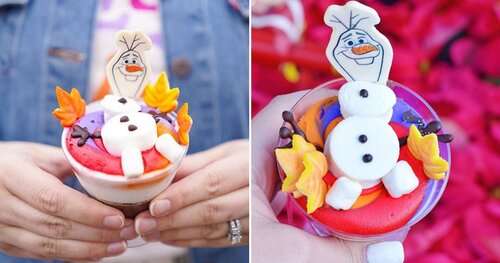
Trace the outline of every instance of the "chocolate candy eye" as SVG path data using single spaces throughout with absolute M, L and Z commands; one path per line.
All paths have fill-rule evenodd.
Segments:
M 119 99 L 118 102 L 123 104 L 127 103 L 127 100 L 126 99 L 122 97 L 122 98 Z
M 128 120 L 130 119 L 126 116 L 122 116 L 120 119 L 120 121 L 121 123 L 126 122 L 130 121 Z
M 358 137 L 359 142 L 363 143 L 367 142 L 367 138 L 368 139 L 366 135 L 363 134 Z
M 372 161 L 373 160 L 373 156 L 370 154 L 364 154 L 362 160 L 363 158 L 363 162 L 368 163 Z
M 137 126 L 133 125 L 129 125 L 128 128 L 129 131 L 135 131 L 137 128 Z
M 364 98 L 368 97 L 368 91 L 365 89 L 361 89 L 359 93 L 360 96 Z

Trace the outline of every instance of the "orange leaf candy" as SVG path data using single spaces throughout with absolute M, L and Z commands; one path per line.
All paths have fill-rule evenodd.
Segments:
M 303 156 L 303 163 L 305 168 L 301 174 L 299 179 L 296 184 L 297 189 L 303 194 L 307 197 L 307 213 L 310 214 L 314 212 L 318 208 L 323 206 L 327 190 L 327 184 L 322 180 L 323 176 L 327 173 L 328 169 L 327 159 L 323 153 L 318 151 L 313 151 L 311 152 L 306 152 Z
M 80 94 L 77 89 L 73 88 L 70 93 L 67 92 L 58 86 L 56 86 L 56 96 L 58 101 L 59 107 L 53 111 L 53 115 L 60 120 L 61 126 L 65 127 L 69 127 L 75 123 L 79 118 L 85 114 L 86 106 L 86 102 L 82 99 Z
M 177 121 L 179 125 L 179 129 L 178 131 L 179 137 L 179 141 L 181 145 L 188 145 L 189 143 L 189 132 L 191 129 L 193 121 L 192 120 L 188 113 L 188 103 L 184 103 L 181 107 L 177 114 Z
M 176 109 L 178 105 L 179 89 L 175 88 L 171 89 L 166 73 L 162 72 L 159 77 L 154 86 L 148 83 L 144 90 L 144 100 L 146 104 L 151 107 L 156 108 L 161 112 L 166 113 L 170 112 Z
M 309 152 L 317 150 L 314 145 L 308 142 L 300 135 L 294 134 L 292 137 L 292 148 L 285 148 L 281 149 L 279 148 L 275 150 L 276 157 L 279 164 L 283 170 L 286 176 L 281 189 L 285 192 L 292 193 L 297 190 L 295 183 L 299 180 L 299 177 L 304 169 L 303 161 L 303 157 L 304 153 Z M 300 194 L 295 194 L 298 196 Z

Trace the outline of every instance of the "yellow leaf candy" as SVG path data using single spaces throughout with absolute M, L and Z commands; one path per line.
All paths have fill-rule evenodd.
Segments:
M 411 154 L 417 159 L 423 162 L 423 166 L 424 172 L 429 179 L 439 180 L 444 178 L 445 174 L 449 169 L 449 165 L 447 161 L 443 159 L 439 156 L 439 151 L 438 140 L 437 135 L 433 133 L 423 136 L 420 133 L 420 132 L 415 125 L 411 125 L 407 142 L 408 148 Z
M 146 104 L 151 107 L 156 108 L 161 112 L 166 113 L 170 112 L 176 109 L 178 105 L 178 101 L 177 101 L 179 94 L 179 89 L 175 88 L 171 89 L 166 73 L 162 72 L 159 77 L 154 86 L 148 83 L 144 90 L 144 100 Z
M 286 176 L 281 189 L 285 192 L 292 193 L 297 190 L 295 184 L 298 180 L 300 175 L 304 169 L 304 166 L 302 162 L 304 153 L 316 150 L 314 146 L 306 141 L 302 136 L 296 134 L 292 136 L 292 148 L 275 149 L 275 153 L 279 164 L 283 170 Z
M 328 167 L 326 158 L 322 152 L 316 151 L 306 152 L 303 156 L 303 163 L 305 168 L 296 184 L 297 189 L 303 194 L 307 197 L 307 213 L 310 214 L 314 212 L 318 208 L 323 206 L 327 190 L 327 184 L 322 180 L 323 176 L 327 173 Z

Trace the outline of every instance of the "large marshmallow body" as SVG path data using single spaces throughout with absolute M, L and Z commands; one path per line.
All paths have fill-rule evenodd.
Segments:
M 343 120 L 335 127 L 328 137 L 325 143 L 325 154 L 328 160 L 329 168 L 334 174 L 337 177 L 345 176 L 360 183 L 363 188 L 368 188 L 379 183 L 381 178 L 390 172 L 398 160 L 399 152 L 399 142 L 396 134 L 390 126 L 386 123 L 377 118 L 369 118 L 354 116 Z
M 101 131 L 101 136 L 106 150 L 112 155 L 121 157 L 121 164 L 124 175 L 128 178 L 138 177 L 144 173 L 144 165 L 141 152 L 150 149 L 155 146 L 157 138 L 157 131 L 155 119 L 150 114 L 139 112 L 129 112 L 121 114 L 115 116 L 106 122 Z
M 155 119 L 150 114 L 139 112 L 131 112 L 117 115 L 105 123 L 101 131 L 101 134 L 104 146 L 109 153 L 114 156 L 121 156 L 123 151 L 128 148 L 135 148 L 141 151 L 144 151 L 150 149 L 155 145 L 157 137 L 157 131 Z
M 368 117 L 375 117 L 380 119 L 387 123 L 390 121 L 393 112 L 392 109 L 396 102 L 396 97 L 393 91 L 385 85 L 361 81 L 354 81 L 344 84 L 340 89 L 338 95 L 339 103 L 341 107 L 341 112 L 343 117 L 346 118 L 353 116 Z

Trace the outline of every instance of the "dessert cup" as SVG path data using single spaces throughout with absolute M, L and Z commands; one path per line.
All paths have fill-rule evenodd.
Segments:
M 277 204 L 277 213 L 282 222 L 296 227 L 313 234 L 320 236 L 335 236 L 344 239 L 354 241 L 382 241 L 403 240 L 411 226 L 415 224 L 425 217 L 436 205 L 444 191 L 449 177 L 449 171 L 447 171 L 443 180 L 435 180 L 429 179 L 425 189 L 425 195 L 417 210 L 405 224 L 393 230 L 381 233 L 369 234 L 350 233 L 342 230 L 333 228 L 328 226 L 313 216 L 307 213 L 291 193 L 278 192 L 278 195 L 286 194 L 286 198 L 280 197 L 275 200 L 282 200 L 274 203 Z M 423 119 L 425 124 L 433 120 L 439 121 L 439 117 L 424 99 L 408 88 L 396 82 L 388 80 L 387 84 L 394 92 L 398 100 L 406 104 Z M 346 81 L 343 79 L 337 79 L 332 81 L 325 83 L 315 88 L 302 97 L 294 106 L 291 111 L 296 119 L 300 119 L 311 106 L 319 101 L 329 97 L 336 96 L 339 89 Z M 439 143 L 440 156 L 449 163 L 451 160 L 449 144 Z M 290 140 L 279 138 L 277 143 L 277 147 L 281 147 L 290 142 Z M 282 183 L 285 177 L 283 170 L 278 163 L 279 175 Z M 287 122 L 282 125 L 291 128 Z M 441 130 L 438 134 L 443 134 L 445 130 Z
M 106 204 L 116 208 L 122 211 L 126 218 L 133 218 L 139 213 L 148 209 L 149 202 L 168 187 L 174 178 L 179 166 L 187 152 L 187 146 L 182 156 L 177 162 L 168 164 L 166 167 L 146 173 L 136 178 L 128 178 L 124 176 L 114 175 L 108 174 L 88 168 L 76 160 L 69 152 L 66 143 L 66 139 L 71 128 L 64 128 L 61 138 L 61 143 L 63 151 L 80 183 L 88 195 Z M 98 103 L 88 104 L 88 113 L 100 110 Z M 177 126 L 175 113 L 169 113 L 169 115 L 174 122 L 174 126 Z

